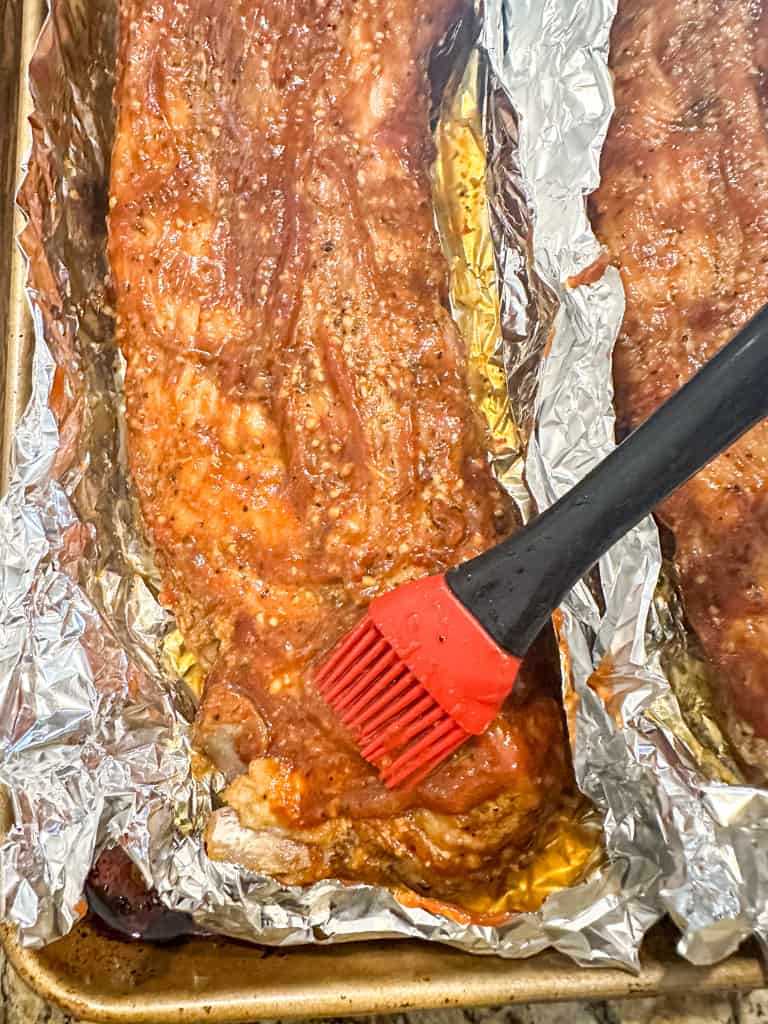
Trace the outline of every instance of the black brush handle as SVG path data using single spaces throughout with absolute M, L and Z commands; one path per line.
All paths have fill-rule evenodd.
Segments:
M 570 491 L 516 535 L 445 574 L 450 589 L 504 650 L 518 656 L 524 655 L 532 641 L 567 592 L 610 547 L 665 498 L 768 413 L 768 305 L 698 373 Z

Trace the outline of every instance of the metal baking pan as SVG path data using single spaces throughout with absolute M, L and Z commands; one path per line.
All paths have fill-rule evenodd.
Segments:
M 498 1003 L 606 998 L 688 991 L 746 990 L 766 984 L 757 948 L 751 944 L 725 962 L 712 968 L 696 968 L 674 954 L 675 930 L 666 924 L 654 930 L 645 943 L 641 971 L 635 976 L 616 969 L 583 969 L 554 952 L 519 961 L 473 956 L 441 946 L 408 941 L 393 941 L 283 950 L 266 949 L 220 938 L 195 938 L 160 947 L 110 937 L 95 921 L 85 918 L 69 936 L 41 950 L 21 949 L 11 929 L 2 926 L 0 937 L 12 964 L 37 992 L 77 1016 L 94 1021 L 229 1022 L 271 1017 L 333 1016 Z M 44 0 L 0 0 L 0 48 L 13 48 L 14 74 L 0 76 L 0 110 L 9 114 L 0 120 L 0 362 L 4 368 L 0 479 L 7 481 L 12 430 L 28 394 L 32 346 L 32 325 L 23 290 L 24 261 L 14 241 L 22 220 L 11 204 L 29 142 L 26 70 L 44 13 Z
M 587 999 L 756 988 L 765 982 L 756 950 L 751 947 L 713 968 L 696 968 L 674 955 L 674 930 L 664 927 L 655 930 L 645 943 L 642 969 L 637 977 L 616 969 L 581 969 L 557 953 L 544 953 L 523 962 L 475 956 L 436 945 L 410 941 L 361 943 L 283 951 L 267 950 L 224 939 L 193 939 L 178 945 L 159 947 L 108 938 L 86 919 L 69 936 L 40 951 L 21 950 L 6 931 L 2 937 L 11 962 L 36 991 L 76 1015 L 92 1021 L 127 1022 L 243 1022 L 260 1018 L 318 1017 L 373 1013 L 398 1013 L 412 1009 L 523 1002 Z
M 2 437 L 0 441 L 0 489 L 5 490 L 10 459 L 12 430 L 27 400 L 31 376 L 32 326 L 23 290 L 25 271 L 24 259 L 14 240 L 22 226 L 22 216 L 12 203 L 22 175 L 22 163 L 30 144 L 28 118 L 31 111 L 31 101 L 26 85 L 26 71 L 43 18 L 44 0 L 25 4 L 24 0 L 0 0 L 0 327 L 2 346 L 0 365 L 4 380 L 0 395 Z

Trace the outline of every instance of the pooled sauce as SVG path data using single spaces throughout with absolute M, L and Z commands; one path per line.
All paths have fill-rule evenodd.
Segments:
M 511 503 L 490 475 L 487 432 L 469 393 L 466 349 L 446 310 L 446 267 L 432 221 L 427 63 L 431 48 L 463 9 L 459 0 L 241 0 L 224 8 L 211 0 L 123 0 L 121 14 L 117 139 L 112 162 L 110 244 L 120 343 L 127 360 L 126 399 L 130 459 L 143 516 L 163 578 L 162 600 L 174 611 L 187 641 L 209 670 L 197 723 L 197 742 L 232 782 L 224 797 L 232 808 L 212 820 L 208 849 L 296 882 L 324 876 L 400 881 L 436 895 L 457 895 L 470 886 L 502 884 L 505 868 L 523 858 L 571 778 L 559 707 L 546 688 L 554 673 L 548 661 L 538 682 L 522 683 L 494 725 L 411 793 L 388 793 L 311 687 L 312 668 L 384 589 L 470 558 L 508 534 L 514 525 Z

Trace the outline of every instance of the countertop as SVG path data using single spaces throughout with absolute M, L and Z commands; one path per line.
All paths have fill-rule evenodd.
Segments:
M 346 1019 L 371 1024 L 768 1024 L 768 988 L 748 994 L 699 995 L 604 1001 L 517 1005 L 461 1010 L 424 1011 L 397 1015 Z M 0 948 L 0 1024 L 78 1024 L 77 1020 L 42 1000 L 29 990 L 6 960 Z

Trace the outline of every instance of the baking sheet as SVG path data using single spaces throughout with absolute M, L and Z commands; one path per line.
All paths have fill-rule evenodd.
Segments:
M 299 948 L 283 954 L 220 938 L 198 939 L 166 947 L 127 943 L 104 936 L 86 920 L 69 936 L 41 950 L 21 949 L 6 929 L 0 932 L 12 962 L 38 992 L 82 1019 L 92 1021 L 174 1024 L 239 1022 L 312 1016 L 316 1018 L 372 1013 L 394 1014 L 416 1009 L 615 998 L 679 993 L 745 990 L 766 984 L 757 952 L 752 947 L 712 968 L 696 967 L 675 955 L 675 929 L 658 926 L 647 938 L 636 977 L 616 968 L 586 972 L 560 953 L 548 952 L 515 963 L 494 957 L 479 958 L 444 947 L 418 942 L 375 942 L 323 948 Z
M 146 610 L 141 569 L 146 569 L 144 552 L 123 527 L 130 519 L 129 499 L 120 483 L 108 493 L 121 499 L 102 501 L 101 512 L 110 518 L 117 543 L 110 548 L 95 551 L 98 573 L 81 576 L 89 539 L 72 516 L 68 501 L 97 468 L 99 479 L 114 472 L 119 460 L 104 461 L 104 437 L 112 437 L 119 446 L 119 418 L 110 416 L 100 422 L 99 445 L 91 449 L 86 460 L 76 446 L 74 430 L 79 414 L 95 416 L 100 412 L 87 404 L 87 394 L 63 394 L 74 432 L 57 452 L 52 431 L 55 427 L 45 407 L 45 394 L 56 381 L 51 360 L 38 348 L 35 378 L 39 399 L 17 439 L 18 466 L 25 489 L 44 484 L 48 470 L 54 466 L 64 487 L 46 490 L 45 508 L 36 507 L 41 518 L 19 516 L 22 543 L 44 554 L 46 545 L 66 535 L 67 573 L 49 576 L 45 596 L 68 599 L 69 621 L 76 628 L 72 633 L 46 637 L 56 641 L 45 653 L 51 670 L 77 654 L 79 635 L 98 636 L 101 671 L 94 705 L 92 688 L 75 724 L 81 726 L 95 713 L 99 730 L 107 723 L 100 718 L 106 703 L 120 701 L 120 715 L 109 720 L 117 731 L 86 733 L 96 744 L 91 751 L 100 757 L 99 770 L 78 783 L 71 751 L 51 750 L 58 762 L 37 756 L 37 777 L 28 760 L 20 759 L 16 775 L 6 772 L 6 780 L 25 784 L 16 789 L 25 796 L 14 807 L 17 820 L 25 824 L 4 866 L 20 881 L 9 889 L 14 917 L 24 926 L 27 941 L 35 941 L 69 927 L 83 909 L 78 896 L 83 877 L 83 868 L 100 843 L 120 839 L 148 874 L 172 903 L 195 912 L 199 920 L 222 923 L 234 934 L 259 934 L 264 940 L 288 943 L 367 935 L 358 923 L 362 899 L 376 933 L 420 934 L 479 951 L 494 949 L 516 955 L 529 955 L 551 942 L 586 963 L 615 962 L 637 967 L 637 947 L 643 931 L 666 909 L 673 908 L 680 922 L 694 922 L 684 949 L 702 961 L 722 956 L 761 921 L 749 898 L 763 881 L 759 872 L 739 878 L 723 840 L 735 822 L 733 813 L 714 820 L 712 811 L 722 800 L 723 790 L 712 789 L 710 802 L 701 806 L 701 785 L 691 747 L 668 729 L 675 716 L 674 701 L 655 662 L 645 667 L 643 629 L 637 630 L 638 608 L 649 608 L 653 588 L 636 579 L 625 595 L 634 611 L 625 618 L 608 615 L 600 622 L 586 590 L 576 591 L 573 603 L 565 608 L 560 628 L 575 670 L 572 678 L 579 697 L 577 715 L 577 767 L 583 787 L 606 812 L 612 865 L 597 875 L 586 886 L 556 895 L 549 901 L 542 915 L 526 915 L 515 920 L 501 937 L 496 930 L 443 921 L 423 911 L 412 912 L 387 897 L 374 905 L 367 887 L 348 887 L 342 894 L 328 882 L 314 888 L 309 897 L 316 912 L 307 914 L 294 903 L 295 894 L 277 894 L 274 883 L 222 870 L 212 886 L 208 867 L 200 864 L 187 835 L 158 861 L 147 840 L 147 826 L 158 837 L 173 816 L 188 831 L 205 809 L 205 799 L 187 804 L 187 813 L 180 820 L 167 793 L 168 764 L 175 765 L 169 776 L 175 782 L 184 776 L 186 734 L 182 720 L 168 702 L 168 691 L 154 683 L 145 670 L 154 664 L 157 641 L 164 628 L 164 618 L 154 613 L 126 618 L 125 608 Z M 497 37 L 485 40 L 490 54 L 496 53 L 498 76 L 527 117 L 522 120 L 522 154 L 533 161 L 527 168 L 545 167 L 555 149 L 532 154 L 524 148 L 535 138 L 548 138 L 555 148 L 558 133 L 546 132 L 553 90 L 562 89 L 567 96 L 571 74 L 589 95 L 603 96 L 601 124 L 599 115 L 591 125 L 594 135 L 577 170 L 584 175 L 584 188 L 594 179 L 599 141 L 606 122 L 605 89 L 606 14 L 611 6 L 584 2 L 566 10 L 552 3 L 519 5 L 492 28 Z M 75 188 L 62 198 L 68 220 L 71 263 L 88 286 L 86 307 L 75 316 L 66 306 L 59 308 L 38 291 L 39 327 L 58 358 L 75 353 L 75 341 L 95 358 L 83 364 L 90 384 L 107 381 L 116 366 L 101 342 L 108 329 L 108 311 L 104 308 L 98 259 L 89 262 L 87 249 L 77 249 L 87 241 L 87 229 L 93 229 L 93 211 L 100 195 L 97 186 L 91 195 L 92 175 L 75 182 L 67 167 L 62 179 Z M 574 450 L 556 439 L 562 418 L 550 414 L 555 398 L 588 391 L 593 379 L 570 381 L 566 371 L 575 352 L 582 370 L 589 362 L 582 356 L 599 356 L 605 365 L 610 349 L 610 328 L 603 324 L 598 351 L 579 352 L 577 346 L 588 337 L 591 312 L 584 296 L 576 296 L 570 307 L 570 319 L 564 316 L 570 304 L 562 304 L 555 318 L 555 342 L 542 375 L 557 374 L 552 388 L 540 390 L 539 423 L 555 429 L 555 439 L 544 442 L 545 432 L 539 429 L 529 450 L 529 476 L 541 504 L 546 504 L 567 483 L 574 466 L 565 460 L 547 466 L 548 455 Z M 563 254 L 563 224 L 574 230 L 584 243 L 566 254 L 566 262 L 557 270 L 544 252 L 539 254 L 537 270 L 553 293 L 562 287 L 562 269 L 567 265 L 576 270 L 594 254 L 594 244 L 585 221 L 579 194 L 571 194 L 569 205 L 551 205 L 551 251 Z M 592 669 L 609 648 L 630 655 L 624 667 L 607 678 L 605 683 L 626 696 L 631 681 L 630 701 L 621 708 L 625 732 L 621 734 L 603 702 L 588 685 Z M 59 23 L 57 36 L 43 42 L 50 47 L 99 45 L 109 31 L 98 10 L 95 17 L 83 17 L 83 8 L 72 8 L 72 22 Z M 583 33 L 570 36 L 573 47 L 562 52 L 560 61 L 539 69 L 536 89 L 532 89 L 528 73 L 532 62 L 520 59 L 521 53 L 531 58 L 533 42 L 547 38 L 546 30 L 560 36 L 564 27 Z M 126 679 L 122 652 L 128 646 L 139 668 L 132 682 L 144 704 L 149 704 L 156 716 L 154 724 L 172 722 L 171 730 L 163 733 L 164 724 L 152 738 L 137 719 L 136 705 Z M 693 812 L 707 839 L 687 852 L 678 825 Z M 755 813 L 748 830 L 742 830 L 746 845 L 740 853 L 749 857 L 749 846 L 765 819 L 761 812 L 745 807 L 743 798 L 735 809 L 736 820 Z M 596 416 L 600 431 L 597 446 L 589 448 L 582 469 L 609 442 L 612 424 L 609 404 Z M 41 864 L 51 849 L 47 835 L 55 835 L 59 844 L 56 870 L 39 886 L 32 868 Z M 598 763 L 579 756 L 578 729 L 593 730 L 600 743 L 592 745 L 592 754 L 599 753 Z M 170 760 L 156 776 L 146 772 L 148 750 L 160 742 Z M 110 85 L 97 60 L 87 86 L 104 96 Z M 92 602 L 108 611 L 113 632 L 104 634 L 94 613 Z M 505 283 L 518 288 L 520 263 L 501 268 Z M 511 64 L 499 41 L 513 37 L 518 42 L 517 58 Z M 654 558 L 647 524 L 638 548 L 641 558 Z M 200 884 L 192 895 L 180 885 L 181 877 L 173 871 L 195 876 Z M 73 806 L 100 811 L 96 829 L 85 815 L 70 815 Z M 41 77 L 39 83 L 51 99 L 58 84 L 55 76 Z M 660 793 L 657 784 L 660 764 L 664 766 L 666 789 Z M 239 912 L 244 924 L 222 911 L 222 899 L 231 910 Z M 609 558 L 603 567 L 616 580 L 617 564 Z M 41 71 L 56 53 L 50 50 L 41 54 Z M 610 295 L 598 296 L 600 309 L 611 308 Z M 581 629 L 583 623 L 594 627 L 597 644 Z M 28 743 L 21 753 L 36 753 L 35 743 Z M 98 123 L 89 127 L 97 137 L 103 126 Z M 94 199 L 90 206 L 80 203 L 84 194 Z M 130 566 L 130 572 L 115 571 L 115 565 Z M 673 758 L 672 771 L 666 759 L 671 746 Z M 588 428 L 581 437 L 586 444 L 591 436 Z M 596 289 L 610 286 L 610 275 Z M 689 851 L 695 857 L 691 865 L 685 858 Z M 723 921 L 735 922 L 735 927 L 723 927 Z M 53 159 L 66 148 L 50 152 Z M 56 775 L 56 785 L 51 785 L 51 771 Z M 84 169 L 73 164 L 74 175 Z M 514 359 L 507 369 L 514 375 Z M 551 89 L 538 89 L 544 81 Z M 43 607 L 53 615 L 53 605 Z M 538 224 L 546 228 L 546 216 Z M 502 217 L 496 226 L 506 227 Z M 527 187 L 536 189 L 529 177 Z M 528 17 L 531 23 L 514 20 Z M 143 775 L 138 781 L 133 769 Z M 662 835 L 666 845 L 657 845 Z M 535 20 L 547 16 L 547 23 Z

